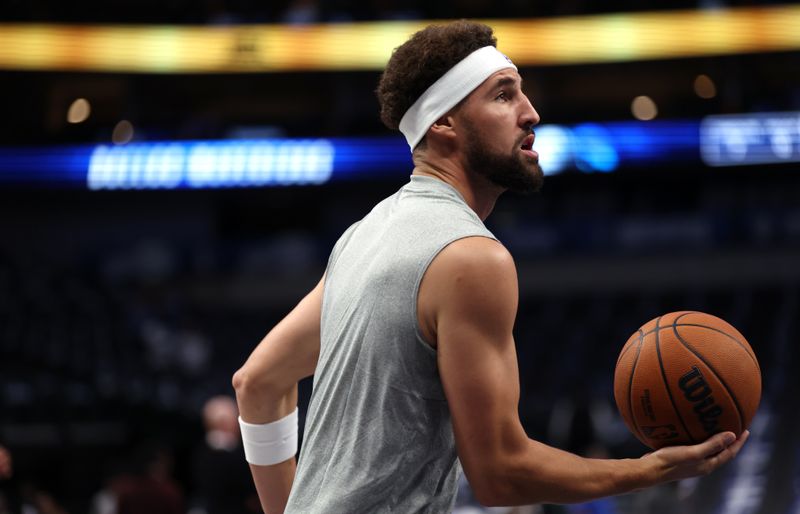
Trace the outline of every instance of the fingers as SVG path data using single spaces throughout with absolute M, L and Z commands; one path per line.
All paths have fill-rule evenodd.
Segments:
M 694 446 L 693 451 L 696 452 L 696 458 L 700 459 L 704 459 L 718 454 L 730 446 L 736 441 L 736 435 L 732 432 L 722 432 L 712 436 L 705 441 Z
M 749 438 L 750 434 L 749 430 L 745 430 L 734 443 L 730 445 L 730 446 L 726 449 L 732 453 L 732 457 L 735 457 L 739 452 L 747 440 Z
M 725 464 L 735 458 L 748 438 L 750 434 L 748 430 L 745 430 L 738 439 L 715 455 L 714 455 L 707 459 L 710 466 L 708 472 L 712 471 L 717 468 Z
M 669 481 L 705 475 L 710 473 L 736 457 L 749 436 L 749 432 L 745 430 L 737 439 L 734 433 L 730 432 L 718 433 L 701 443 L 688 446 L 681 446 L 665 447 L 647 455 L 643 458 L 659 459 L 662 475 L 660 481 Z

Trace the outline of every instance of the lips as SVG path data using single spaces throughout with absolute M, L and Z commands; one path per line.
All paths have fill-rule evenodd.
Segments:
M 530 134 L 524 138 L 520 147 L 521 149 L 526 150 L 531 150 L 534 142 L 535 136 L 534 134 Z

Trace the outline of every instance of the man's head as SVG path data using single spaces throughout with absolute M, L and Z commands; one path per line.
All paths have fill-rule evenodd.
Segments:
M 382 77 L 377 91 L 381 109 L 381 117 L 387 127 L 403 131 L 417 159 L 419 150 L 426 150 L 436 128 L 445 126 L 449 145 L 462 155 L 459 160 L 468 171 L 484 177 L 499 187 L 521 191 L 535 191 L 541 186 L 542 175 L 537 154 L 529 149 L 532 142 L 531 128 L 540 119 L 521 89 L 521 80 L 515 66 L 495 48 L 496 42 L 490 27 L 479 23 L 459 21 L 444 25 L 433 25 L 417 33 L 395 50 Z
M 203 406 L 202 413 L 203 420 L 206 430 L 206 442 L 211 449 L 219 450 L 232 451 L 239 446 L 241 440 L 238 419 L 238 408 L 236 402 L 232 397 L 225 395 L 217 395 L 207 400 Z
M 207 431 L 219 431 L 232 433 L 238 435 L 239 428 L 238 419 L 238 409 L 235 400 L 229 396 L 225 395 L 218 395 L 210 398 L 203 404 L 202 414 L 203 420 Z
M 490 26 L 462 20 L 445 25 L 432 25 L 416 33 L 402 45 L 395 49 L 380 80 L 377 92 L 381 110 L 381 119 L 389 129 L 398 129 L 403 116 L 427 89 L 458 63 L 475 51 L 487 46 L 496 46 L 496 39 Z

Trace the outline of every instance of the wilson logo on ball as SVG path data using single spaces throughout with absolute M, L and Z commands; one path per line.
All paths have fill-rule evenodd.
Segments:
M 710 434 L 718 432 L 718 418 L 723 412 L 722 408 L 716 404 L 712 394 L 712 390 L 697 367 L 693 366 L 690 371 L 682 376 L 679 380 L 679 388 L 683 391 L 685 398 L 694 404 L 693 409 L 706 432 Z

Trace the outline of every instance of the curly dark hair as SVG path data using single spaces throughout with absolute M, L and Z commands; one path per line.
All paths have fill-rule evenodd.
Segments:
M 474 51 L 486 46 L 497 46 L 492 28 L 484 24 L 463 20 L 459 20 L 443 25 L 431 25 L 416 33 L 406 42 L 394 50 L 382 75 L 376 92 L 381 110 L 380 115 L 383 122 L 389 129 L 397 129 L 404 114 L 422 94 L 437 80 L 456 64 Z

